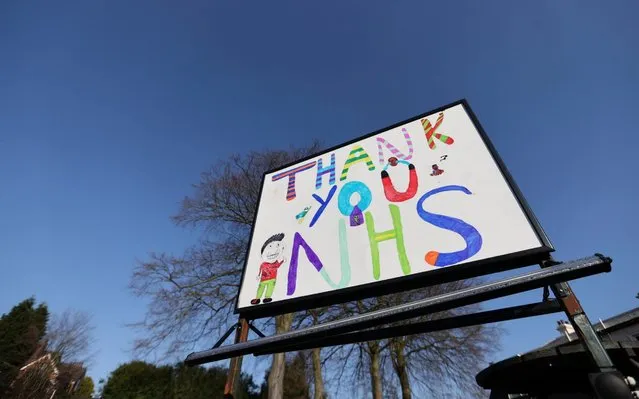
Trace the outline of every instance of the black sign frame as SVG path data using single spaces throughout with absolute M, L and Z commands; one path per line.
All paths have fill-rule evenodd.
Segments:
M 555 250 L 551 242 L 485 131 L 465 98 L 389 126 L 290 163 L 264 173 L 258 198 L 261 198 L 266 175 L 285 169 L 294 165 L 326 154 L 341 148 L 392 129 L 459 105 L 462 105 L 496 164 L 499 170 L 542 245 L 538 247 L 505 255 L 417 273 L 406 276 L 295 298 L 278 300 L 270 303 L 239 308 L 239 298 L 240 286 L 236 300 L 234 313 L 250 320 L 321 307 L 377 296 L 406 291 L 422 287 L 478 277 L 537 264 L 549 258 L 549 254 Z M 248 247 L 246 251 L 245 262 L 240 282 L 244 281 L 249 251 L 252 244 L 255 222 L 259 209 L 259 203 L 253 220 Z

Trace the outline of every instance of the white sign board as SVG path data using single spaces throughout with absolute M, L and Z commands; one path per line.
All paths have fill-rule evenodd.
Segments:
M 473 122 L 467 104 L 463 101 L 453 105 L 265 175 L 237 305 L 239 313 L 288 301 L 307 299 L 305 307 L 311 308 L 317 295 L 333 295 L 360 286 L 393 281 L 402 292 L 400 279 L 460 265 L 510 255 L 517 256 L 531 252 L 548 252 L 553 249 L 513 188 L 514 183 L 508 180 L 480 127 Z

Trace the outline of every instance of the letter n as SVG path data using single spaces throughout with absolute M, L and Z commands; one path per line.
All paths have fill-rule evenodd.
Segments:
M 331 279 L 318 256 L 310 246 L 297 231 L 294 236 L 291 260 L 288 274 L 287 293 L 288 296 L 293 295 L 296 289 L 297 273 L 299 261 L 299 256 L 300 248 L 303 248 L 309 261 L 316 269 L 327 284 L 334 289 L 346 287 L 349 283 L 351 278 L 351 268 L 348 253 L 348 245 L 346 235 L 346 227 L 344 219 L 340 219 L 338 223 L 339 233 L 340 260 L 341 266 L 341 276 L 340 281 L 336 283 Z

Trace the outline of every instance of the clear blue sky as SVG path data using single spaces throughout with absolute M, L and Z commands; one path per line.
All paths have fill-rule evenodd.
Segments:
M 639 161 L 636 117 L 639 107 L 638 1 L 447 2 L 303 2 L 139 1 L 3 1 L 0 7 L 0 313 L 31 294 L 48 303 L 54 313 L 70 306 L 94 313 L 99 357 L 89 372 L 98 379 L 126 360 L 134 333 L 123 325 L 143 318 L 145 303 L 131 296 L 126 287 L 135 261 L 153 250 L 178 253 L 197 237 L 173 226 L 168 219 L 203 170 L 230 153 L 303 144 L 317 137 L 330 146 L 461 98 L 468 99 L 557 248 L 559 260 L 580 257 L 599 251 L 615 258 L 613 273 L 576 282 L 574 288 L 592 319 L 604 318 L 637 305 L 637 261 L 631 250 L 637 245 Z M 504 324 L 508 331 L 500 357 L 530 349 L 555 336 L 555 315 Z M 494 306 L 540 299 L 540 291 L 517 298 L 498 301 Z

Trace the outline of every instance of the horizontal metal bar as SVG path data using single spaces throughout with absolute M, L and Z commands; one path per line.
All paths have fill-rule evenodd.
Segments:
M 347 333 L 314 340 L 308 340 L 292 345 L 268 347 L 261 351 L 255 351 L 254 356 L 265 355 L 284 352 L 291 352 L 309 349 L 351 344 L 361 342 L 385 339 L 400 336 L 404 336 L 465 327 L 481 324 L 486 324 L 562 312 L 560 301 L 553 300 L 492 310 L 426 321 L 406 323 L 402 325 Z
M 269 346 L 294 344 L 301 341 L 324 337 L 328 334 L 340 334 L 407 319 L 413 317 L 497 298 L 542 287 L 546 285 L 609 271 L 611 270 L 611 259 L 601 256 L 593 256 L 586 258 L 568 262 L 555 266 L 457 291 L 359 315 L 306 328 L 242 343 L 189 354 L 185 360 L 186 365 L 196 365 L 253 353 Z

